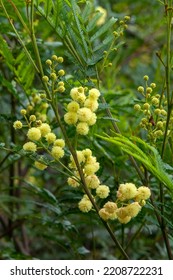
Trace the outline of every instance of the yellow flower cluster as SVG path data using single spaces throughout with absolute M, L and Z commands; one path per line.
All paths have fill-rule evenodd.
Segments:
M 88 96 L 86 96 L 84 87 L 76 87 L 71 89 L 70 94 L 72 100 L 67 106 L 67 112 L 64 116 L 64 121 L 69 125 L 75 125 L 76 127 L 76 132 L 81 135 L 87 135 L 89 131 L 89 126 L 91 126 L 95 124 L 97 118 L 95 113 L 94 113 L 98 108 L 98 99 L 100 95 L 100 93 L 98 89 L 94 88 L 90 89 L 88 93 Z
M 143 98 L 140 103 L 135 104 L 134 107 L 135 111 L 139 112 L 142 116 L 139 126 L 143 129 L 147 131 L 149 140 L 154 143 L 160 138 L 163 137 L 165 130 L 166 126 L 167 112 L 167 102 L 166 97 L 167 96 L 158 94 L 156 90 L 156 84 L 154 83 L 150 83 L 149 85 L 149 78 L 146 74 L 143 78 L 145 82 L 145 87 L 142 86 L 142 85 L 137 88 L 137 90 L 143 97 Z M 171 128 L 171 122 L 168 127 Z
M 41 80 L 51 88 L 51 93 L 52 91 L 53 95 L 57 92 L 62 93 L 65 91 L 65 87 L 64 82 L 60 79 L 65 75 L 65 71 L 62 69 L 56 70 L 57 66 L 59 66 L 59 64 L 63 63 L 64 60 L 63 57 L 57 57 L 56 55 L 52 55 L 51 59 L 47 59 L 46 62 L 46 63 L 50 70 L 50 75 L 48 76 L 44 75 Z
M 115 202 L 111 202 L 109 201 L 100 209 L 99 214 L 102 219 L 106 221 L 110 219 L 111 220 L 118 219 L 119 222 L 124 224 L 128 223 L 131 219 L 137 216 L 146 202 L 145 201 L 151 196 L 151 192 L 149 188 L 144 186 L 142 186 L 138 188 L 132 183 L 126 183 L 124 184 L 120 184 L 120 185 L 117 192 L 117 201 Z
M 95 173 L 99 170 L 99 162 L 98 164 L 96 157 L 92 156 L 92 151 L 89 149 L 84 149 L 86 150 L 78 151 L 76 153 L 77 159 L 79 164 L 83 171 L 85 180 L 85 183 L 88 188 L 93 196 L 93 198 L 103 199 L 108 197 L 110 190 L 108 186 L 101 184 L 99 179 Z M 70 186 L 75 188 L 80 186 L 80 178 L 77 169 L 75 161 L 72 155 L 70 157 L 70 161 L 69 166 L 73 171 L 74 172 L 74 176 L 68 178 L 67 182 L 69 186 Z M 87 200 L 82 198 L 82 199 L 79 203 L 79 208 L 82 212 L 86 212 L 90 211 L 92 207 L 90 209 L 89 205 L 88 198 L 87 196 Z
M 27 136 L 30 141 L 26 143 L 22 146 L 25 151 L 36 152 L 37 150 L 37 146 L 41 147 L 47 147 L 46 151 L 56 160 L 58 160 L 64 156 L 64 151 L 65 143 L 63 139 L 57 139 L 55 133 L 51 132 L 51 128 L 49 124 L 45 123 L 41 123 L 40 125 L 36 127 L 32 127 L 28 129 Z M 44 170 L 47 166 L 44 164 L 38 161 L 35 162 L 35 167 L 36 167 L 41 170 Z M 44 141 L 44 146 L 42 144 Z

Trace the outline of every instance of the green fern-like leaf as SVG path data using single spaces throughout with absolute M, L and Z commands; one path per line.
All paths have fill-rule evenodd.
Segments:
M 113 18 L 109 19 L 106 23 L 100 26 L 97 26 L 97 21 L 103 15 L 99 12 L 94 12 L 94 8 L 93 4 L 89 1 L 82 1 L 82 9 L 80 6 L 80 1 L 70 0 L 71 1 L 53 0 L 49 0 L 46 6 L 44 2 L 39 0 L 35 2 L 35 6 L 40 15 L 46 20 L 60 38 L 65 47 L 69 57 L 73 60 L 78 69 L 82 72 L 85 77 L 87 76 L 88 68 L 95 66 L 96 64 L 104 58 L 104 51 L 108 49 L 111 45 L 114 37 L 110 31 L 117 19 Z M 94 71 L 91 72 L 95 75 Z
M 164 164 L 159 153 L 156 149 L 145 142 L 141 139 L 137 137 L 131 137 L 130 139 L 123 136 L 117 133 L 115 137 L 105 137 L 98 135 L 97 136 L 102 139 L 108 142 L 110 142 L 117 146 L 123 151 L 129 155 L 133 156 L 136 159 L 144 165 L 148 171 L 152 174 L 162 183 L 168 188 L 171 193 L 172 197 L 173 195 L 173 182 L 170 177 L 168 173 L 165 170 Z

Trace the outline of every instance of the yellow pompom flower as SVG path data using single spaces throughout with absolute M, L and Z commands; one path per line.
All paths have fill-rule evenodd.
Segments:
M 14 129 L 21 129 L 22 127 L 23 126 L 21 121 L 17 120 L 18 121 L 15 121 L 13 125 Z
M 88 156 L 86 159 L 86 164 L 95 164 L 97 161 L 96 157 L 95 157 L 91 155 L 92 156 Z
M 83 151 L 77 151 L 76 154 L 77 154 L 77 158 L 79 163 L 80 164 L 85 162 L 85 158 L 82 152 Z M 72 168 L 76 168 L 76 165 L 74 159 L 72 155 L 70 155 L 70 158 L 71 162 L 69 166 Z
M 137 190 L 136 186 L 132 183 L 126 183 L 124 184 L 120 184 L 120 185 L 117 192 L 117 196 L 120 201 L 123 201 L 128 200 L 134 198 L 137 194 Z
M 91 175 L 97 172 L 98 171 L 100 166 L 98 162 L 97 162 L 93 164 L 86 164 L 84 168 L 84 171 L 86 175 Z
M 135 201 L 136 201 L 140 202 L 139 201 L 148 199 L 151 195 L 151 192 L 149 188 L 144 186 L 142 186 L 137 189 L 137 193 L 135 197 Z
M 78 162 L 81 163 L 85 162 L 85 158 L 82 151 L 78 151 L 76 152 L 77 156 Z
M 34 164 L 37 169 L 41 170 L 45 170 L 47 167 L 48 166 L 38 161 L 34 161 L 36 162 Z
M 70 112 L 77 112 L 78 111 L 80 107 L 78 103 L 75 101 L 71 101 L 67 106 L 67 110 Z
M 79 186 L 80 185 L 78 181 L 76 181 L 75 177 L 69 177 L 67 180 L 68 185 L 75 188 Z
M 75 123 L 79 120 L 78 119 L 77 113 L 73 112 L 67 112 L 64 116 L 64 120 L 67 124 L 72 125 L 77 124 Z
M 128 213 L 127 208 L 125 207 L 121 207 L 116 210 L 117 217 L 123 219 L 127 216 L 129 216 Z
M 57 146 L 53 146 L 51 153 L 51 155 L 52 155 L 54 159 L 58 160 L 64 156 L 64 151 L 61 147 Z
M 37 148 L 36 144 L 32 142 L 28 142 L 24 144 L 23 147 L 23 148 L 25 151 L 36 152 Z
M 77 112 L 78 117 L 79 121 L 83 122 L 87 122 L 91 119 L 92 113 L 90 109 L 88 108 L 80 108 Z
M 85 94 L 83 93 L 79 93 L 77 100 L 80 104 L 83 104 L 85 102 L 86 98 Z
M 104 204 L 104 207 L 106 210 L 107 211 L 110 213 L 114 213 L 117 209 L 117 204 L 113 202 L 109 201 L 108 202 Z
M 106 221 L 110 219 L 113 220 L 115 220 L 117 217 L 116 213 L 117 207 L 116 203 L 108 201 L 103 207 L 104 208 L 100 209 L 99 214 L 102 219 Z
M 79 122 L 76 127 L 76 132 L 81 135 L 87 135 L 89 131 L 89 127 L 87 123 L 85 122 Z
M 77 100 L 77 99 L 79 95 L 78 88 L 76 87 L 74 88 L 72 88 L 70 92 L 70 95 L 73 100 Z
M 34 141 L 38 141 L 41 137 L 41 133 L 39 129 L 34 127 L 32 129 L 31 127 L 28 131 L 27 135 L 30 140 Z
M 89 98 L 92 99 L 97 100 L 100 95 L 100 91 L 98 89 L 94 88 L 93 87 L 90 91 L 89 89 Z
M 141 210 L 141 207 L 138 202 L 134 202 L 126 206 L 126 209 L 128 213 L 128 216 L 132 217 L 136 217 Z
M 95 113 L 92 113 L 91 118 L 90 118 L 88 122 L 87 120 L 88 125 L 91 126 L 95 124 L 97 119 L 97 117 Z
M 41 134 L 43 137 L 47 135 L 47 134 L 51 132 L 51 130 L 50 126 L 46 123 L 42 123 L 38 128 L 40 130 Z
M 90 175 L 85 178 L 85 181 L 88 188 L 95 189 L 98 187 L 99 187 L 100 181 L 96 175 L 94 174 L 92 175 Z
M 123 224 L 128 224 L 126 223 L 130 222 L 131 218 L 130 216 L 127 216 L 123 218 L 118 217 L 119 222 Z
M 99 185 L 96 190 L 96 194 L 101 198 L 105 198 L 108 197 L 110 190 L 108 186 L 104 185 Z
M 65 141 L 62 139 L 56 139 L 53 144 L 55 145 L 53 146 L 58 146 L 62 148 L 66 147 L 65 146 Z
M 46 140 L 49 144 L 54 143 L 56 139 L 56 135 L 54 133 L 50 132 L 51 133 L 46 134 L 45 139 L 46 137 Z
M 95 112 L 98 108 L 99 104 L 98 104 L 97 100 L 92 99 L 88 98 L 87 98 L 84 103 L 84 107 L 88 108 L 93 112 Z
M 81 212 L 87 213 L 88 212 L 92 209 L 92 204 L 89 199 L 83 198 L 82 198 L 80 202 L 79 201 L 78 206 Z
M 85 157 L 89 157 L 92 156 L 92 151 L 91 150 L 87 148 L 88 149 L 84 149 L 82 152 Z
M 107 212 L 105 208 L 101 208 L 99 211 L 99 216 L 105 221 L 109 220 L 110 216 L 110 213 L 108 211 Z

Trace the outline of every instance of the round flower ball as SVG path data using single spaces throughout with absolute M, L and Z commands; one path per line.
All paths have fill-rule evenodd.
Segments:
M 34 127 L 32 129 L 31 127 L 28 131 L 27 135 L 29 139 L 33 141 L 37 141 L 40 140 L 41 136 L 41 133 L 39 129 Z

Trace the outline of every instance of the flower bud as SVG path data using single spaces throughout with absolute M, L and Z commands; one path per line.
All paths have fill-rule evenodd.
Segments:
M 46 75 L 42 77 L 42 81 L 46 83 L 49 81 L 48 75 L 47 77 Z
M 58 75 L 60 76 L 64 76 L 65 75 L 65 71 L 62 69 L 58 71 Z
M 141 106 L 139 104 L 135 104 L 134 107 L 135 111 L 140 111 L 141 110 Z
M 150 80 L 149 79 L 149 76 L 147 75 L 146 75 L 142 78 L 146 81 Z
M 52 61 L 49 59 L 47 59 L 46 62 L 47 65 L 51 66 L 52 65 Z
M 140 86 L 137 88 L 138 92 L 143 93 L 144 93 L 144 87 Z

